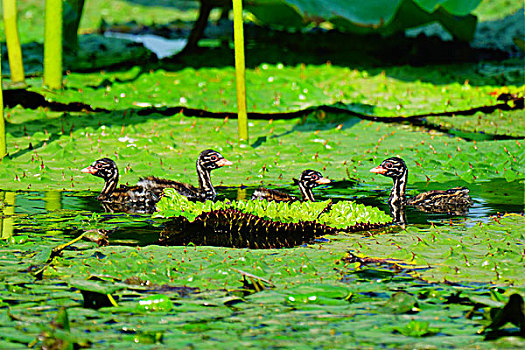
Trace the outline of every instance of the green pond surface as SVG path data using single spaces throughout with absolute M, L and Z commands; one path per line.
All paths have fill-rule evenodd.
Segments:
M 5 91 L 8 151 L 0 170 L 0 349 L 33 348 L 229 349 L 525 349 L 524 309 L 510 302 L 525 296 L 525 241 L 524 192 L 525 182 L 525 112 L 515 101 L 501 107 L 500 94 L 524 95 L 523 58 L 514 54 L 503 60 L 481 59 L 480 50 L 466 50 L 477 59 L 464 61 L 453 45 L 428 38 L 371 40 L 334 33 L 292 33 L 247 27 L 247 75 L 250 128 L 250 145 L 238 144 L 232 44 L 217 35 L 203 41 L 201 51 L 173 60 L 151 61 L 152 54 L 139 45 L 95 34 L 102 20 L 111 27 L 131 22 L 131 27 L 169 25 L 175 21 L 194 21 L 198 6 L 181 12 L 177 2 L 117 1 L 94 0 L 86 2 L 81 31 L 78 61 L 67 57 L 64 89 L 57 93 L 41 87 L 43 15 L 43 1 L 21 1 L 19 23 L 30 92 Z M 375 230 L 310 237 L 291 248 L 253 249 L 216 244 L 200 245 L 184 242 L 167 246 L 157 244 L 168 220 L 142 214 L 106 213 L 96 199 L 102 180 L 78 171 L 102 156 L 115 159 L 121 171 L 121 182 L 132 184 L 146 174 L 195 184 L 195 157 L 206 148 L 216 149 L 235 164 L 212 174 L 220 199 L 247 199 L 259 184 L 299 194 L 289 179 L 312 167 L 334 181 L 313 191 L 317 200 L 351 200 L 389 212 L 387 203 L 392 181 L 368 172 L 385 158 L 401 155 L 410 168 L 408 195 L 460 186 L 468 187 L 475 203 L 465 215 L 431 214 L 407 207 L 407 228 L 390 226 Z M 522 4 L 505 0 L 484 0 L 475 12 L 480 17 L 480 40 L 512 42 L 508 24 L 522 24 Z M 77 112 L 79 106 L 95 108 L 94 112 Z M 350 40 L 347 50 L 341 50 L 341 40 Z M 391 117 L 407 119 L 399 123 L 388 122 Z M 5 54 L 2 74 L 8 74 Z
M 141 349 L 176 348 L 217 348 L 247 346 L 258 348 L 369 348 L 521 348 L 525 343 L 512 323 L 484 335 L 477 334 L 490 324 L 490 309 L 501 310 L 512 293 L 523 293 L 523 252 L 525 239 L 523 231 L 523 181 L 494 180 L 468 184 L 474 203 L 468 214 L 461 216 L 425 213 L 410 209 L 407 213 L 408 229 L 387 228 L 368 232 L 327 236 L 291 249 L 239 249 L 220 247 L 164 247 L 155 244 L 164 223 L 147 215 L 105 213 L 95 198 L 97 192 L 47 191 L 0 191 L 3 202 L 2 236 L 7 243 L 0 247 L 0 320 L 0 348 L 23 348 L 28 345 L 66 342 L 90 348 L 112 348 L 132 345 Z M 317 199 L 353 200 L 388 211 L 387 200 L 390 188 L 378 192 L 376 187 L 339 180 L 314 191 Z M 109 246 L 103 247 L 86 240 L 76 242 L 53 256 L 53 249 L 87 231 L 92 232 L 105 229 L 109 237 Z M 217 187 L 222 198 L 241 199 L 251 195 L 254 187 Z M 467 184 L 451 182 L 433 185 L 418 183 L 408 187 L 409 193 Z M 283 189 L 297 192 L 291 184 Z M 493 215 L 519 213 L 501 217 Z M 488 243 L 492 250 L 480 246 Z
M 8 147 L 13 153 L 0 167 L 2 211 L 0 257 L 0 348 L 26 348 L 61 339 L 81 347 L 108 348 L 133 345 L 138 348 L 337 348 L 524 348 L 525 342 L 511 322 L 489 335 L 477 334 L 491 323 L 491 309 L 501 308 L 515 292 L 524 295 L 524 165 L 522 109 L 476 119 L 475 125 L 464 125 L 462 117 L 450 117 L 451 127 L 472 132 L 498 121 L 491 135 L 515 135 L 513 139 L 472 141 L 412 125 L 374 122 L 322 113 L 288 120 L 251 120 L 251 147 L 240 147 L 235 140 L 237 120 L 154 113 L 146 116 L 121 111 L 75 115 L 15 108 L 10 110 Z M 328 235 L 284 249 L 252 249 L 192 244 L 165 246 L 157 244 L 166 222 L 147 215 L 105 213 L 95 198 L 102 186 L 101 179 L 78 172 L 99 157 L 115 158 L 122 172 L 122 183 L 134 184 L 144 173 L 185 182 L 195 182 L 195 156 L 205 148 L 215 148 L 236 165 L 218 170 L 213 176 L 220 199 L 247 199 L 258 184 L 299 194 L 289 179 L 307 168 L 318 169 L 335 182 L 314 190 L 317 200 L 353 200 L 389 212 L 387 201 L 392 183 L 388 178 L 373 175 L 368 171 L 389 156 L 400 155 L 410 164 L 409 196 L 428 190 L 467 186 L 475 203 L 464 217 L 425 213 L 407 208 L 407 228 L 391 227 L 364 232 Z M 59 327 L 63 306 L 69 318 L 69 332 Z

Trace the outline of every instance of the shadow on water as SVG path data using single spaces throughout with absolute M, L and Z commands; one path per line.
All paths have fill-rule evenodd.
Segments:
M 146 245 L 159 243 L 159 238 L 165 225 L 163 220 L 152 220 L 150 215 L 106 213 L 96 199 L 94 192 L 61 192 L 57 191 L 33 192 L 24 191 L 12 192 L 0 191 L 1 212 L 0 223 L 0 238 L 6 240 L 19 235 L 42 235 L 46 236 L 60 234 L 73 238 L 86 231 L 103 232 L 111 245 Z M 469 188 L 474 204 L 466 215 L 456 216 L 434 213 L 427 213 L 408 207 L 406 213 L 407 223 L 422 225 L 433 223 L 446 223 L 450 221 L 485 221 L 489 216 L 501 213 L 524 213 L 524 180 L 508 182 L 503 179 L 496 179 L 491 181 L 467 184 L 459 181 L 455 182 L 436 184 L 416 183 L 408 187 L 408 195 L 430 190 L 464 186 Z M 340 181 L 316 190 L 315 195 L 318 200 L 353 200 L 360 203 L 377 207 L 384 211 L 389 212 L 388 200 L 390 187 L 378 190 L 376 186 L 345 181 Z M 243 187 L 219 187 L 218 192 L 222 194 L 218 199 L 248 199 L 255 188 Z M 299 196 L 298 190 L 292 185 L 280 186 L 283 190 Z M 312 242 L 316 237 L 305 235 L 303 243 Z M 195 242 L 206 242 L 206 238 L 195 236 Z M 269 246 L 267 241 L 261 247 Z M 191 232 L 196 236 L 200 232 Z

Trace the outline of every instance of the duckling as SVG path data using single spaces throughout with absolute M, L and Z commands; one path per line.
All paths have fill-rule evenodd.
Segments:
M 142 186 L 128 186 L 122 185 L 118 188 L 119 175 L 118 168 L 115 162 L 108 158 L 102 158 L 94 162 L 89 166 L 81 170 L 82 173 L 88 173 L 103 178 L 105 182 L 102 190 L 97 197 L 106 211 L 111 212 L 149 213 L 155 212 L 155 204 L 159 201 L 160 197 L 156 195 Z
M 385 160 L 378 166 L 370 170 L 370 172 L 393 178 L 393 187 L 390 194 L 389 200 L 389 204 L 394 205 L 410 205 L 427 212 L 448 213 L 459 215 L 466 213 L 473 202 L 469 194 L 469 189 L 462 187 L 458 187 L 447 190 L 434 190 L 421 193 L 413 197 L 407 198 L 405 195 L 408 174 L 408 170 L 404 161 L 398 157 L 392 157 Z
M 172 180 L 158 178 L 153 176 L 139 179 L 138 185 L 143 187 L 160 197 L 165 188 L 174 188 L 180 194 L 194 201 L 198 201 L 215 200 L 216 192 L 211 181 L 211 171 L 222 167 L 234 164 L 222 156 L 219 152 L 209 149 L 201 152 L 196 163 L 196 168 L 199 184 L 199 189 L 190 184 L 187 184 Z

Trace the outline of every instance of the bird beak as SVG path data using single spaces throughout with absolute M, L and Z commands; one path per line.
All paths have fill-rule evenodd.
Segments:
M 378 174 L 385 174 L 387 171 L 388 170 L 384 168 L 380 165 L 370 170 L 370 172 Z
M 331 182 L 331 180 L 327 178 L 323 177 L 321 178 L 316 181 L 314 181 L 318 184 L 327 184 Z
M 228 166 L 232 165 L 233 163 L 230 161 L 224 158 L 223 158 L 216 162 L 216 163 L 219 167 Z
M 92 166 L 89 166 L 81 170 L 82 173 L 85 173 L 94 174 L 98 171 Z

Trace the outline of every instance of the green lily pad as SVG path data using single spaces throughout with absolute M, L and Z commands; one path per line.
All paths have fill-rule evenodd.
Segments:
M 436 334 L 441 330 L 438 328 L 430 327 L 428 322 L 415 321 L 413 320 L 408 323 L 403 327 L 394 327 L 395 331 L 407 336 L 414 337 L 430 336 Z

